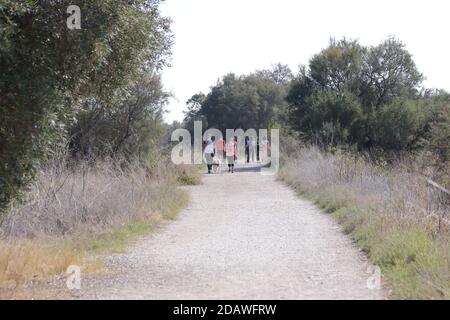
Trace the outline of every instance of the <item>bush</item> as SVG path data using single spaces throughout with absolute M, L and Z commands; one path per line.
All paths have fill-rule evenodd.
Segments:
M 389 151 L 394 150 L 411 150 L 417 148 L 421 138 L 425 138 L 428 125 L 430 121 L 430 112 L 428 106 L 424 100 L 413 100 L 397 99 L 389 104 L 383 105 L 377 113 L 373 125 L 373 138 L 375 145 L 379 146 L 385 150 Z

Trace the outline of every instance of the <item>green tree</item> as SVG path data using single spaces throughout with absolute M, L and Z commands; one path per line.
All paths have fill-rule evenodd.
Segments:
M 201 110 L 202 105 L 206 97 L 202 92 L 195 94 L 186 102 L 187 107 L 187 111 L 183 112 L 185 116 L 183 122 L 183 127 L 188 129 L 191 133 L 192 140 L 194 136 L 194 121 L 201 121 L 204 128 L 207 125 L 205 117 L 202 115 Z
M 418 71 L 410 53 L 405 49 L 405 45 L 400 41 L 391 37 L 379 45 L 368 49 L 363 62 L 360 79 L 361 86 L 360 95 L 365 105 L 377 108 L 401 96 L 411 98 L 418 96 L 418 89 L 421 85 L 423 78 L 422 74 Z
M 449 178 L 450 172 L 450 94 L 443 91 L 438 91 L 425 95 L 431 105 L 431 112 L 430 129 L 426 136 L 426 140 L 428 144 L 428 148 L 437 156 L 437 160 L 435 166 Z
M 51 144 L 61 139 L 86 98 L 93 97 L 105 100 L 109 96 L 114 96 L 117 89 L 125 87 L 145 69 L 161 68 L 166 62 L 165 58 L 170 50 L 169 20 L 161 17 L 158 10 L 159 0 L 81 0 L 76 3 L 81 8 L 82 30 L 69 30 L 66 25 L 67 7 L 73 3 L 68 0 L 51 1 L 15 0 L 0 0 L 0 104 L 1 108 L 0 125 L 0 209 L 4 208 L 31 180 L 42 159 L 51 151 Z
M 421 139 L 425 137 L 426 132 L 429 121 L 429 111 L 427 103 L 422 99 L 407 99 L 400 97 L 387 104 L 382 105 L 378 111 L 373 124 L 373 140 L 375 145 L 380 146 L 385 150 L 412 150 L 417 146 Z
M 211 90 L 206 96 L 202 96 L 197 95 L 188 101 L 188 111 L 186 114 L 185 124 L 190 124 L 192 119 L 201 119 L 204 123 L 205 127 L 216 128 L 220 130 L 242 128 L 242 129 L 255 128 L 270 128 L 273 124 L 277 115 L 285 106 L 285 79 L 281 85 L 275 80 L 273 71 L 262 70 L 248 75 L 238 77 L 233 74 L 229 74 L 223 77 Z M 279 81 L 282 77 L 280 74 Z
M 77 116 L 77 121 L 71 128 L 70 150 L 74 155 L 86 157 L 100 157 L 122 155 L 127 157 L 144 156 L 153 148 L 161 144 L 164 134 L 163 118 L 164 108 L 170 95 L 163 90 L 160 74 L 146 74 L 142 78 L 120 92 L 120 97 L 114 100 L 102 101 L 97 98 L 92 98 L 85 101 L 83 109 Z
M 362 116 L 362 107 L 356 96 L 349 91 L 345 91 L 338 95 L 334 90 L 329 89 L 315 92 L 308 101 L 312 107 L 307 110 L 311 113 L 308 117 L 312 127 L 315 128 L 313 134 L 315 141 L 327 145 L 335 145 L 352 144 L 357 143 L 356 132 L 358 131 Z
M 310 60 L 309 67 L 309 75 L 319 87 L 334 90 L 337 94 L 347 90 L 353 92 L 357 91 L 357 87 L 359 86 L 361 70 L 365 53 L 367 49 L 363 47 L 356 41 L 352 41 L 345 39 L 338 41 L 331 39 L 328 47 L 317 54 Z
M 421 99 L 419 90 L 423 77 L 418 71 L 411 56 L 406 50 L 401 42 L 393 38 L 389 38 L 380 45 L 373 47 L 364 47 L 357 42 L 345 39 L 340 41 L 331 40 L 329 46 L 311 59 L 308 68 L 303 67 L 292 83 L 286 99 L 288 103 L 289 123 L 307 139 L 321 142 L 325 144 L 355 144 L 361 149 L 377 147 L 387 150 L 401 150 L 415 146 L 417 141 L 424 136 L 427 126 L 426 105 L 417 101 Z

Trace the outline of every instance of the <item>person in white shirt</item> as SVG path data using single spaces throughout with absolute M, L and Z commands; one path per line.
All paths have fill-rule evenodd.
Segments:
M 208 174 L 211 174 L 212 172 L 212 167 L 214 155 L 214 144 L 210 137 L 208 138 L 206 142 L 206 145 L 204 151 L 204 155 L 206 160 L 208 172 Z

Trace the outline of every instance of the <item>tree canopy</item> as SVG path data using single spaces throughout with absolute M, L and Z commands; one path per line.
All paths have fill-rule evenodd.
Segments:
M 425 131 L 427 123 L 427 105 L 421 98 L 420 91 L 423 77 L 418 70 L 410 54 L 398 39 L 389 38 L 379 45 L 365 48 L 356 41 L 344 39 L 339 41 L 331 40 L 329 46 L 311 59 L 308 68 L 303 67 L 292 83 L 287 98 L 289 105 L 289 121 L 291 126 L 309 139 L 332 145 L 345 144 L 355 145 L 360 149 L 379 147 L 385 150 L 401 150 L 407 148 L 413 148 Z
M 248 75 L 240 76 L 233 74 L 225 75 L 215 86 L 211 87 L 211 91 L 206 95 L 200 93 L 195 95 L 187 101 L 188 109 L 185 119 L 185 126 L 189 128 L 194 120 L 202 120 L 205 127 L 216 128 L 223 132 L 227 129 L 235 129 L 240 128 L 245 129 L 252 128 L 257 129 L 270 128 L 277 120 L 285 107 L 285 97 L 287 86 L 292 76 L 291 72 L 288 67 L 278 64 L 271 70 L 260 70 Z
M 120 90 L 127 90 L 133 81 L 140 79 L 143 73 L 151 73 L 166 65 L 171 45 L 170 20 L 161 17 L 158 10 L 160 0 L 81 0 L 76 3 L 81 8 L 82 29 L 70 30 L 66 24 L 68 6 L 72 4 L 69 0 L 47 1 L 26 1 L 0 0 L 0 99 L 1 112 L 0 123 L 0 208 L 4 208 L 32 179 L 41 162 L 52 150 L 52 144 L 66 141 L 66 134 L 84 108 L 91 109 L 94 104 L 102 104 L 106 107 L 119 104 L 115 99 L 120 96 Z

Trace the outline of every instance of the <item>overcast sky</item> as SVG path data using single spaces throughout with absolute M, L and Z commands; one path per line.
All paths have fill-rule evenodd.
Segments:
M 307 64 L 311 56 L 327 46 L 330 37 L 359 39 L 363 45 L 376 45 L 390 35 L 394 35 L 405 43 L 420 70 L 427 78 L 425 85 L 429 87 L 442 88 L 450 91 L 450 47 L 448 35 L 450 28 L 450 1 L 446 0 L 369 0 L 185 0 L 167 0 L 161 7 L 163 15 L 171 17 L 173 21 L 172 29 L 175 35 L 175 43 L 173 49 L 172 66 L 164 71 L 163 78 L 166 89 L 175 94 L 168 107 L 167 121 L 182 120 L 186 100 L 199 91 L 207 93 L 210 86 L 214 85 L 218 78 L 230 72 L 244 74 L 259 69 L 269 68 L 273 64 L 279 62 L 289 65 L 296 72 L 299 64 Z

